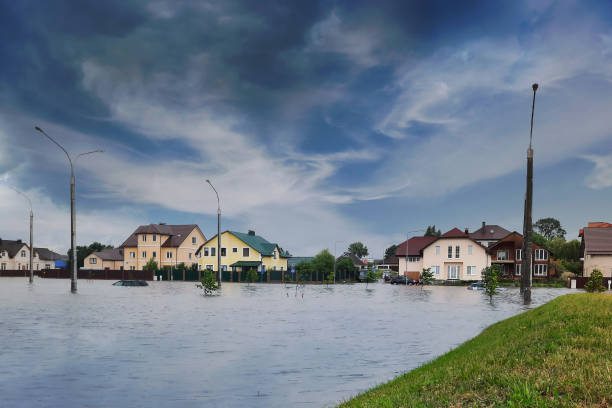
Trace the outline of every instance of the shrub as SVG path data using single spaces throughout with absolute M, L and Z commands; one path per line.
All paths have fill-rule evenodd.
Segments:
M 598 269 L 594 269 L 591 275 L 589 280 L 585 286 L 585 290 L 588 292 L 601 292 L 605 291 L 605 287 L 603 285 L 603 275 Z

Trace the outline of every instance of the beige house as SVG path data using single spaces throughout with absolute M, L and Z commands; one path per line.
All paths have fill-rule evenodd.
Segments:
M 29 262 L 30 250 L 29 246 L 20 240 L 10 240 L 0 239 L 0 270 L 29 270 Z M 37 256 L 35 251 L 33 261 L 34 268 L 38 264 L 40 264 L 40 260 Z
M 68 256 L 59 254 L 46 248 L 40 248 L 34 247 L 34 270 L 49 269 L 57 269 L 63 267 L 68 260 Z M 62 266 L 58 265 L 60 262 Z
M 475 240 L 469 237 L 468 233 L 455 228 L 444 234 L 425 246 L 422 250 L 422 268 L 430 268 L 434 275 L 434 279 L 439 280 L 472 280 L 477 281 L 481 280 L 481 272 L 485 267 L 490 266 L 490 258 L 486 248 Z
M 423 248 L 439 238 L 435 236 L 417 236 L 409 239 L 398 245 L 395 254 L 398 260 L 398 271 L 399 275 L 408 277 L 412 279 L 419 279 L 421 273 L 423 269 Z
M 111 249 L 105 249 L 101 251 L 90 254 L 84 261 L 84 269 L 99 269 L 122 270 L 124 269 L 124 252 L 122 248 L 113 248 Z
M 151 258 L 157 262 L 159 268 L 167 267 L 175 267 L 181 263 L 190 266 L 197 262 L 195 254 L 197 250 L 206 240 L 204 235 L 196 224 L 184 225 L 168 225 L 164 223 L 139 226 L 120 247 L 123 251 L 123 268 L 127 270 L 141 270 Z
M 608 226 L 590 226 L 585 228 L 581 231 L 582 243 L 581 242 L 584 263 L 583 270 L 583 276 L 590 277 L 594 269 L 598 269 L 604 277 L 612 277 L 612 227 Z M 604 224 L 602 223 L 589 223 L 589 225 L 594 224 Z

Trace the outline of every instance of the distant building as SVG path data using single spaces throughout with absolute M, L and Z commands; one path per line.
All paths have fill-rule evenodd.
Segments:
M 29 270 L 29 262 L 30 250 L 29 246 L 20 239 L 18 240 L 12 240 L 0 239 L 0 269 L 5 270 Z M 35 268 L 37 264 L 40 264 L 40 261 L 34 252 L 33 264 Z
M 436 236 L 415 236 L 399 244 L 395 252 L 398 262 L 398 274 L 404 276 L 408 276 L 412 279 L 418 279 L 423 268 L 423 249 L 428 245 L 439 238 Z
M 101 251 L 95 252 L 86 257 L 84 261 L 84 269 L 99 269 L 122 270 L 124 269 L 124 250 L 121 248 L 113 248 L 109 249 L 105 249 Z
M 581 230 L 579 235 L 582 239 L 581 244 L 581 249 L 583 256 L 583 276 L 590 277 L 594 269 L 599 270 L 604 277 L 612 277 L 612 225 L 605 223 L 589 223 L 589 226 Z
M 496 243 L 503 238 L 510 234 L 511 232 L 498 225 L 494 225 L 488 224 L 483 220 L 481 228 L 470 233 L 467 229 L 466 231 L 470 238 L 474 240 L 486 248 L 487 248 Z
M 66 268 L 68 260 L 68 255 L 62 255 L 50 250 L 47 248 L 40 248 L 34 247 L 34 253 L 38 256 L 39 262 L 34 261 L 35 267 L 36 270 L 43 269 L 55 269 Z
M 524 258 L 522 249 L 523 243 L 523 235 L 515 231 L 500 240 L 488 248 L 492 265 L 499 265 L 503 279 L 519 279 L 522 273 L 522 262 Z M 550 259 L 551 257 L 549 251 L 538 245 L 532 242 L 532 274 L 533 278 L 548 278 L 552 274 Z

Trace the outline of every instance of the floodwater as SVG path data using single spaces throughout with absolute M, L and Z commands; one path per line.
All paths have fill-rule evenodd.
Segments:
M 464 287 L 406 287 L 382 283 L 326 286 L 287 287 L 280 284 L 255 284 L 224 283 L 222 296 L 206 297 L 190 282 L 151 282 L 149 287 L 114 287 L 111 281 L 79 281 L 79 294 L 71 295 L 68 280 L 37 279 L 31 287 L 24 278 L 1 278 L 0 283 L 0 407 L 245 407 L 332 406 L 358 393 L 419 366 L 473 337 L 490 324 L 524 311 L 518 291 L 513 288 L 495 296 L 492 306 L 482 292 L 469 291 Z M 564 289 L 534 288 L 533 307 L 570 291 Z

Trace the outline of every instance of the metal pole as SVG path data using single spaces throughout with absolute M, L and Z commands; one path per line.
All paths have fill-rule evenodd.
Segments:
M 30 268 L 29 283 L 32 284 L 33 282 L 33 254 L 34 250 L 33 243 L 33 212 L 31 208 L 30 210 Z
M 220 290 L 222 282 L 221 257 L 221 252 L 220 254 L 221 246 L 220 226 L 221 218 L 221 214 L 220 201 L 219 196 L 217 191 L 208 178 L 206 181 L 211 187 L 215 193 L 217 197 L 218 203 L 218 213 L 217 211 L 218 217 L 217 249 L 218 273 L 218 284 Z
M 538 88 L 538 83 L 532 85 L 533 93 L 530 134 L 530 141 L 529 148 L 527 152 L 527 165 L 526 188 L 524 215 L 524 229 L 523 256 L 521 276 L 521 291 L 525 303 L 531 302 L 532 271 L 532 241 L 531 237 L 532 231 L 532 212 L 533 190 L 533 151 L 532 147 L 533 135 L 533 124 L 536 92 Z

